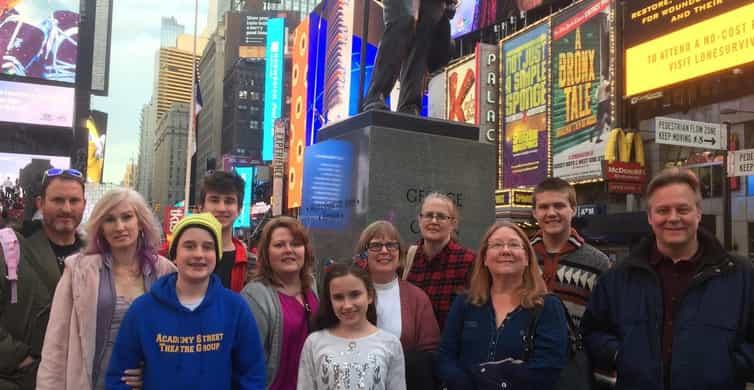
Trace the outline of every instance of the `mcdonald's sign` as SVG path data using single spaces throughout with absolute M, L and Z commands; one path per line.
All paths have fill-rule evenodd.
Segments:
M 643 141 L 638 131 L 626 132 L 618 128 L 612 130 L 607 140 L 605 153 L 606 177 L 608 181 L 624 183 L 644 183 L 646 179 L 645 158 Z M 641 193 L 643 185 L 635 185 L 614 186 L 608 187 L 622 193 Z

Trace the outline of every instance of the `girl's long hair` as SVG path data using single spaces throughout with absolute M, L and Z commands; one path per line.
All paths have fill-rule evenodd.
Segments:
M 83 254 L 96 254 L 103 255 L 110 254 L 111 248 L 103 235 L 102 226 L 109 213 L 117 206 L 125 202 L 131 206 L 138 221 L 140 232 L 137 241 L 137 254 L 141 267 L 147 266 L 154 270 L 157 256 L 157 250 L 160 240 L 160 231 L 159 224 L 141 195 L 136 191 L 125 188 L 116 188 L 105 193 L 96 204 L 86 225 L 88 243 Z
M 518 291 L 521 301 L 521 306 L 528 309 L 543 304 L 543 297 L 547 292 L 546 285 L 541 275 L 536 254 L 526 235 L 521 228 L 511 222 L 497 222 L 489 228 L 482 239 L 480 249 L 473 265 L 468 296 L 468 301 L 474 305 L 481 306 L 488 302 L 492 283 L 492 277 L 488 269 L 484 264 L 487 253 L 490 238 L 498 229 L 507 228 L 513 230 L 522 241 L 527 258 L 527 265 L 522 276 L 522 283 Z
M 330 285 L 333 279 L 349 275 L 353 275 L 364 283 L 368 296 L 372 298 L 372 303 L 369 304 L 366 315 L 369 322 L 376 326 L 377 324 L 376 299 L 376 292 L 370 276 L 367 271 L 355 264 L 335 264 L 327 270 L 324 278 L 322 292 L 317 312 L 313 318 L 311 326 L 312 332 L 326 329 L 330 329 L 335 327 L 339 324 L 339 320 L 334 311 L 331 300 Z

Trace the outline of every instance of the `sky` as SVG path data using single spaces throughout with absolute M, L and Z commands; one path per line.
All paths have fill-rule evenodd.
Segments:
M 194 18 L 194 0 L 115 0 L 113 12 L 110 65 L 109 97 L 92 97 L 92 108 L 109 114 L 108 123 L 103 182 L 120 183 L 125 172 L 125 168 L 130 159 L 138 160 L 138 137 L 141 108 L 151 99 L 154 75 L 154 58 L 160 44 L 160 34 L 161 18 L 173 16 L 186 27 L 185 32 L 189 34 L 193 32 Z M 206 24 L 209 0 L 199 0 L 198 31 L 202 31 Z

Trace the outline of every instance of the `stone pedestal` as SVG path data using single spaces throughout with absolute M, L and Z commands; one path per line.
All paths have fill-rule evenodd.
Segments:
M 419 239 L 418 212 L 423 197 L 434 191 L 447 194 L 456 201 L 460 211 L 459 241 L 464 245 L 477 251 L 482 234 L 495 220 L 494 188 L 496 163 L 494 145 L 478 143 L 478 127 L 440 120 L 420 118 L 398 113 L 376 111 L 361 114 L 320 130 L 318 143 L 306 148 L 304 160 L 303 197 L 300 218 L 309 229 L 317 259 L 335 258 L 339 260 L 353 257 L 360 232 L 370 223 L 382 219 L 390 221 L 397 227 L 406 245 Z

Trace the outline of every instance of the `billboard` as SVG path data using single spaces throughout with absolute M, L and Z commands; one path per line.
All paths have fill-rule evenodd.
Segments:
M 5 1 L 0 3 L 0 73 L 8 75 L 69 83 L 75 83 L 79 34 L 78 34 L 80 18 L 79 11 L 79 0 L 27 0 L 25 1 Z
M 325 123 L 325 118 L 323 113 L 324 91 L 324 81 L 327 34 L 327 21 L 314 11 L 309 15 L 309 39 L 308 70 L 306 75 L 307 89 L 306 101 L 308 101 L 306 115 L 306 147 L 315 143 L 317 132 Z
M 612 43 L 610 24 L 611 0 L 593 0 L 579 3 L 553 18 L 552 25 L 552 42 L 551 131 L 553 176 L 572 182 L 603 178 L 604 139 L 612 128 L 614 115 L 613 90 L 613 65 L 611 51 Z
M 454 17 L 450 20 L 451 36 L 453 39 L 469 33 L 477 29 L 477 16 L 479 4 L 479 0 L 460 0 L 457 4 Z
M 548 94 L 548 79 L 549 63 L 548 50 L 549 24 L 541 24 L 502 42 L 504 104 L 503 111 L 503 133 L 499 165 L 503 168 L 501 188 L 531 187 L 537 184 L 548 175 L 548 160 L 549 144 L 547 116 Z
M 275 120 L 281 117 L 282 106 L 285 36 L 284 18 L 269 18 L 267 27 L 265 73 L 264 112 L 262 143 L 262 159 L 265 161 L 271 161 L 273 157 L 274 126 Z
M 693 2 L 685 2 L 681 3 L 665 2 L 656 7 L 649 6 L 637 9 L 637 4 L 647 3 L 642 1 L 627 2 L 627 7 L 632 11 L 627 13 L 627 21 L 637 33 L 635 37 L 625 32 L 625 50 L 626 95 L 630 96 L 640 94 L 754 61 L 754 2 L 741 0 L 727 1 L 708 1 L 709 6 L 692 6 Z M 663 77 L 646 77 L 659 74 Z M 692 20 L 698 22 L 689 25 Z
M 447 93 L 446 100 L 448 120 L 472 124 L 476 124 L 476 87 L 477 81 L 475 56 L 470 55 L 453 65 L 448 67 L 446 72 L 447 80 Z
M 236 172 L 244 181 L 244 195 L 242 205 L 239 216 L 233 224 L 233 228 L 246 228 L 250 227 L 250 216 L 253 191 L 253 186 L 255 174 L 255 167 L 234 167 Z
M 74 88 L 37 84 L 7 81 L 0 80 L 0 121 L 5 122 L 70 128 L 73 124 L 74 106 Z
M 479 43 L 475 49 L 477 82 L 476 122 L 479 126 L 480 132 L 479 142 L 497 144 L 498 136 L 499 117 L 498 113 L 499 109 L 499 87 L 498 83 L 499 65 L 499 55 L 497 46 L 491 44 Z
M 325 14 L 328 22 L 327 29 L 327 35 L 325 68 L 327 72 L 325 78 L 324 113 L 327 123 L 336 122 L 345 119 L 349 116 L 349 100 L 348 96 L 351 79 L 351 55 L 353 48 L 353 36 L 354 2 L 345 0 L 335 0 L 333 7 L 326 7 Z
M 621 129 L 617 128 L 612 130 L 605 144 L 605 179 L 614 184 L 609 188 L 609 192 L 630 193 L 642 193 L 643 188 L 643 184 L 646 180 L 644 145 L 641 135 L 639 131 L 625 132 Z
M 91 93 L 105 97 L 108 93 L 111 38 L 113 0 L 96 0 L 96 4 L 93 46 L 92 72 Z
M 288 209 L 300 207 L 301 203 L 301 193 L 304 151 L 306 143 L 307 105 L 307 88 L 306 79 L 308 72 L 309 34 L 310 29 L 309 18 L 305 18 L 294 31 L 293 46 L 291 52 L 292 61 L 291 82 L 291 110 L 289 119 L 288 174 L 288 186 L 287 205 Z
M 87 172 L 87 182 L 94 183 L 101 183 L 104 164 L 107 126 L 108 114 L 100 111 L 92 110 L 91 115 L 86 122 L 86 126 L 88 133 Z

